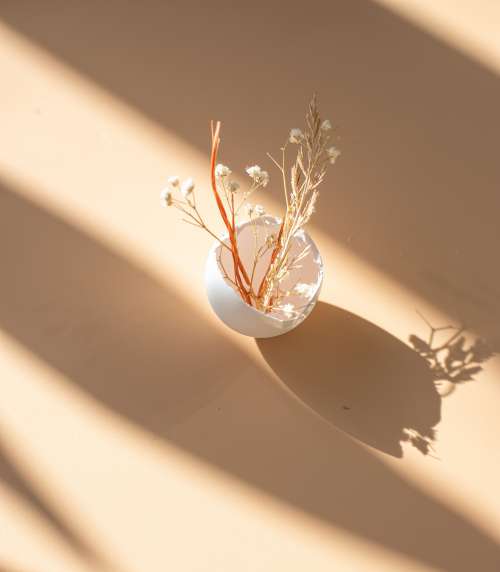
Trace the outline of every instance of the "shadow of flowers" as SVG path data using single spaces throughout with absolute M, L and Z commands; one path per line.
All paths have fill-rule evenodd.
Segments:
M 429 329 L 429 335 L 427 341 L 414 334 L 409 335 L 409 341 L 417 354 L 421 356 L 427 363 L 435 383 L 437 390 L 442 397 L 446 396 L 453 392 L 457 385 L 466 382 L 475 380 L 477 375 L 483 370 L 482 365 L 496 354 L 484 339 L 476 338 L 472 341 L 467 340 L 465 327 L 448 326 L 436 327 L 431 325 L 428 320 L 421 315 Z M 438 338 L 442 332 L 448 332 L 448 336 L 439 342 Z

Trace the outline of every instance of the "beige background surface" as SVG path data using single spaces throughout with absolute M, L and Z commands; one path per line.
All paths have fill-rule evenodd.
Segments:
M 469 343 L 484 337 L 493 349 L 500 350 L 499 217 L 500 14 L 497 3 L 472 1 L 201 2 L 64 2 L 2 2 L 0 8 L 0 382 L 0 572 L 167 571 L 400 571 L 491 572 L 500 570 L 499 358 L 484 359 L 473 381 L 435 386 L 434 373 L 408 342 L 412 334 L 425 339 L 430 330 L 417 311 L 436 326 L 465 324 Z M 219 323 L 208 309 L 201 278 L 209 239 L 159 207 L 158 194 L 168 174 L 193 175 L 201 188 L 207 188 L 208 120 L 223 120 L 223 160 L 241 172 L 248 163 L 265 164 L 265 151 L 277 149 L 290 127 L 297 125 L 313 89 L 318 92 L 322 109 L 339 127 L 342 156 L 322 192 L 320 208 L 310 229 L 325 258 L 327 277 L 320 305 L 300 329 L 282 338 L 260 342 L 235 335 Z M 276 175 L 262 201 L 276 213 L 280 194 Z

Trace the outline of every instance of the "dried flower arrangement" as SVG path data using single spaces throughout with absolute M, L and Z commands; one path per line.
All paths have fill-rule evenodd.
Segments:
M 238 183 L 230 178 L 232 172 L 229 167 L 217 162 L 220 143 L 221 122 L 212 123 L 210 169 L 211 190 L 227 234 L 221 238 L 207 226 L 197 206 L 195 192 L 195 184 L 191 178 L 181 182 L 177 176 L 168 178 L 168 186 L 161 193 L 162 206 L 173 206 L 184 214 L 183 220 L 208 232 L 221 246 L 220 250 L 226 253 L 226 264 L 219 255 L 218 264 L 223 277 L 246 304 L 264 313 L 287 318 L 298 315 L 316 290 L 315 285 L 295 280 L 290 285 L 290 275 L 299 276 L 303 261 L 310 253 L 311 245 L 303 240 L 297 248 L 297 238 L 304 234 L 303 229 L 313 214 L 319 192 L 319 187 L 324 180 L 328 166 L 336 162 L 341 152 L 331 143 L 333 129 L 330 120 L 321 120 L 317 107 L 316 97 L 314 95 L 307 110 L 304 130 L 293 128 L 281 150 L 281 161 L 277 160 L 268 153 L 269 157 L 280 172 L 286 206 L 284 215 L 280 220 L 267 216 L 262 205 L 249 204 L 248 200 L 257 190 L 266 188 L 270 178 L 268 172 L 256 165 L 245 168 L 251 182 L 248 188 L 242 191 Z M 239 214 L 246 210 L 254 240 L 252 257 L 248 260 L 241 254 Z M 296 156 L 289 167 L 286 155 L 290 144 L 296 146 Z M 262 234 L 261 229 L 267 225 L 276 231 Z M 303 299 L 303 304 L 290 303 L 291 296 L 294 300 Z

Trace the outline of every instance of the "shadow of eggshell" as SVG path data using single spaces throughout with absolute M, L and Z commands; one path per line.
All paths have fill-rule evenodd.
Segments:
M 424 453 L 428 453 L 435 438 L 435 427 L 440 420 L 441 399 L 435 387 L 432 373 L 424 360 L 405 344 L 379 327 L 345 310 L 320 302 L 306 323 L 287 335 L 275 340 L 261 340 L 257 342 L 262 355 L 288 388 L 307 406 L 332 425 L 371 447 L 397 457 L 402 456 L 401 442 L 408 441 Z
M 291 293 L 283 300 L 282 304 L 292 304 L 297 311 L 290 316 L 280 311 L 274 311 L 266 314 L 245 303 L 230 282 L 235 280 L 232 253 L 218 242 L 214 243 L 209 252 L 205 272 L 205 282 L 208 298 L 212 308 L 218 317 L 230 328 L 244 335 L 259 338 L 275 337 L 290 331 L 301 323 L 311 312 L 318 298 L 323 278 L 323 263 L 318 249 L 308 234 L 301 230 L 295 235 L 290 253 L 291 258 L 302 252 L 305 247 L 309 247 L 308 253 L 300 262 L 300 269 L 291 271 L 279 284 L 283 291 L 292 290 L 296 283 L 301 282 L 313 285 L 308 299 Z M 280 227 L 280 220 L 270 216 L 263 216 L 238 226 L 238 245 L 241 259 L 250 276 L 252 273 L 254 254 L 266 241 L 272 235 L 276 236 Z M 256 264 L 252 282 L 255 288 L 259 285 L 269 264 L 272 249 L 268 249 Z M 227 244 L 228 240 L 227 235 L 221 239 Z

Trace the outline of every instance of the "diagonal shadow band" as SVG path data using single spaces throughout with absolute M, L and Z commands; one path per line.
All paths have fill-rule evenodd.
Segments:
M 354 440 L 325 423 L 293 399 L 264 370 L 218 333 L 167 287 L 81 231 L 2 185 L 0 192 L 0 255 L 3 276 L 0 282 L 0 327 L 100 404 L 161 439 L 277 499 L 327 523 L 446 572 L 469 572 L 480 564 L 482 572 L 497 572 L 500 559 L 500 547 L 487 533 L 453 509 L 409 483 Z M 310 319 L 311 335 L 325 335 L 332 319 L 349 329 L 354 354 L 368 348 L 374 361 L 376 352 L 388 352 L 391 366 L 384 365 L 382 356 L 375 359 L 380 383 L 389 372 L 395 381 L 413 365 L 418 379 L 421 367 L 393 341 L 364 321 L 326 306 Z M 409 423 L 423 431 L 439 419 L 439 406 L 426 390 L 415 389 L 429 410 L 423 415 L 411 411 L 401 398 L 402 413 L 392 425 L 360 424 L 341 427 L 368 443 L 373 430 L 372 445 L 394 450 L 403 425 Z M 340 395 L 351 400 L 353 415 L 369 394 Z M 349 358 L 337 353 L 342 368 L 350 367 Z M 65 526 L 71 529 L 71 511 L 67 512 Z M 288 336 L 283 337 L 281 352 L 286 351 Z M 324 387 L 309 397 L 318 400 Z M 38 503 L 20 489 L 28 502 Z M 71 499 L 62 499 L 65 505 L 71 508 Z M 61 535 L 71 541 L 61 526 Z M 392 380 L 387 387 L 394 390 Z
M 2 444 L 3 438 L 0 434 L 0 482 L 21 497 L 33 511 L 37 513 L 66 543 L 79 558 L 91 564 L 98 570 L 113 570 L 105 558 L 93 547 L 92 543 L 88 542 L 62 517 L 44 499 L 33 486 L 29 478 L 25 477 Z M 0 562 L 0 572 L 4 571 Z

